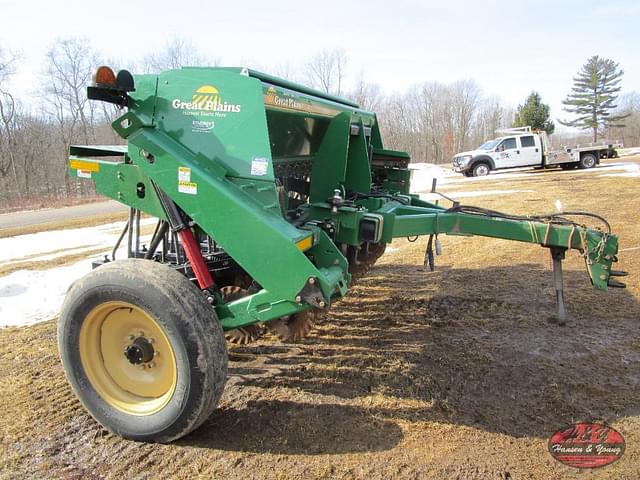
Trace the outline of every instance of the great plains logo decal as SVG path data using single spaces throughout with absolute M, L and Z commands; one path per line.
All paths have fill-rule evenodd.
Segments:
M 269 87 L 265 96 L 265 101 L 268 105 L 272 105 L 278 107 L 294 110 L 304 110 L 305 106 L 294 98 L 288 97 L 279 96 L 275 88 Z
M 203 85 L 195 90 L 190 101 L 185 101 L 178 98 L 172 100 L 171 104 L 174 109 L 182 110 L 185 115 L 212 116 L 221 117 L 225 117 L 227 113 L 240 113 L 241 109 L 241 105 L 227 102 L 223 100 L 218 89 L 212 85 Z
M 263 94 L 265 105 L 281 110 L 285 110 L 330 116 L 333 116 L 339 113 L 339 111 L 322 104 L 316 102 L 314 103 L 307 99 L 304 100 L 285 90 L 279 91 L 275 88 L 271 86 Z

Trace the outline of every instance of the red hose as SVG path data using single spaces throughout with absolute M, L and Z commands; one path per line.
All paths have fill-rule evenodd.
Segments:
M 191 265 L 199 285 L 201 289 L 206 289 L 213 285 L 214 281 L 202 256 L 200 248 L 195 239 L 192 232 L 189 228 L 186 228 L 178 231 L 178 235 Z

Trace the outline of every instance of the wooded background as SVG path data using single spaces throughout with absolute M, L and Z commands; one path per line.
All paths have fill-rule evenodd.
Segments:
M 54 203 L 59 200 L 95 195 L 92 183 L 78 181 L 68 176 L 66 164 L 70 144 L 104 144 L 123 143 L 112 130 L 109 123 L 119 114 L 111 104 L 86 100 L 86 88 L 97 65 L 106 64 L 136 72 L 157 72 L 186 65 L 217 65 L 220 59 L 203 57 L 189 40 L 177 38 L 169 40 L 161 50 L 134 60 L 120 61 L 108 59 L 94 51 L 87 40 L 71 38 L 59 40 L 51 46 L 43 62 L 40 82 L 41 90 L 37 97 L 21 98 L 11 90 L 12 78 L 20 67 L 21 55 L 0 47 L 0 210 L 32 204 L 34 200 Z M 404 92 L 384 93 L 379 85 L 364 78 L 362 73 L 348 76 L 348 60 L 343 50 L 321 51 L 296 65 L 254 65 L 257 69 L 354 100 L 364 108 L 377 113 L 386 147 L 409 152 L 414 162 L 449 163 L 454 153 L 475 148 L 487 139 L 493 137 L 497 129 L 512 126 L 515 109 L 498 98 L 484 95 L 476 82 L 467 79 L 449 83 L 432 81 L 412 86 Z M 640 145 L 640 93 L 632 92 L 620 96 L 618 111 L 630 114 L 623 125 L 602 133 L 604 138 L 623 141 L 627 147 Z M 554 135 L 555 145 L 589 141 L 589 133 L 582 135 Z

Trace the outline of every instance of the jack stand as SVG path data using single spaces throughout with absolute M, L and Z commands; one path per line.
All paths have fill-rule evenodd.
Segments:
M 435 260 L 434 255 L 433 244 L 434 234 L 430 234 L 428 239 L 427 246 L 425 253 L 424 262 L 423 262 L 425 266 L 428 266 L 430 271 L 433 272 L 435 271 Z
M 563 326 L 566 324 L 566 313 L 564 300 L 563 281 L 562 261 L 565 257 L 565 251 L 566 249 L 558 247 L 551 247 L 550 249 L 553 262 L 553 270 L 554 286 L 556 294 L 557 314 L 557 321 L 558 325 Z

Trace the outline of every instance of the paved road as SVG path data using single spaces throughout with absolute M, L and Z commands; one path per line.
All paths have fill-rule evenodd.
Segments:
M 112 213 L 123 212 L 127 211 L 126 207 L 115 201 L 110 200 L 108 201 L 98 202 L 62 208 L 0 214 L 0 229 L 49 223 L 83 218 Z

